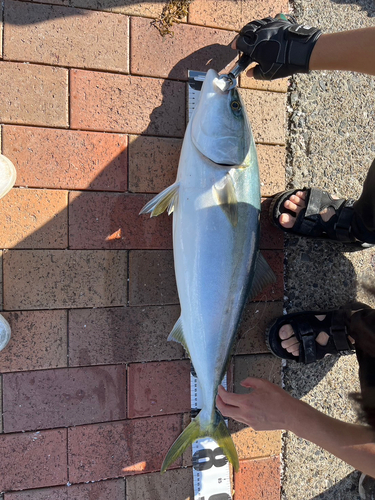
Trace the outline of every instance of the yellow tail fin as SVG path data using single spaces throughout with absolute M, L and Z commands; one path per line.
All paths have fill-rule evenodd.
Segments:
M 221 448 L 236 471 L 239 469 L 239 462 L 237 453 L 234 444 L 227 427 L 221 414 L 216 409 L 214 421 L 209 423 L 206 427 L 201 428 L 199 414 L 180 435 L 173 444 L 167 454 L 162 465 L 161 473 L 164 473 L 171 464 L 175 462 L 180 455 L 184 452 L 186 448 L 199 438 L 210 437 L 216 441 Z

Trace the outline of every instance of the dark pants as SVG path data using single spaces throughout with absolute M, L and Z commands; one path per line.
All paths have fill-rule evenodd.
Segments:
M 353 225 L 354 235 L 359 239 L 368 243 L 375 243 L 375 159 L 371 165 L 364 183 L 362 193 L 359 199 L 353 205 L 354 212 Z
M 357 358 L 359 365 L 359 375 L 361 390 L 361 395 L 359 399 L 366 420 L 368 424 L 375 428 L 375 310 L 371 309 L 363 309 L 351 315 L 350 305 L 347 310 L 346 324 L 348 334 L 354 338 Z

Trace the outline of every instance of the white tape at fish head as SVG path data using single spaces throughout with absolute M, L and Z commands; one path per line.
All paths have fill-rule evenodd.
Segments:
M 238 84 L 237 79 L 230 74 L 222 74 L 224 75 L 219 75 L 217 81 L 215 82 L 217 86 L 222 92 L 226 92 L 227 91 L 232 90 L 237 87 Z

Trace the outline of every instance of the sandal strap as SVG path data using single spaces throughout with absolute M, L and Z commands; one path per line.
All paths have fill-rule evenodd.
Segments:
M 346 313 L 342 308 L 338 310 L 333 312 L 332 314 L 330 332 L 330 336 L 335 346 L 338 351 L 342 351 L 351 350 L 352 346 L 349 341 L 347 336 L 348 334 L 347 329 L 345 323 L 345 319 Z
M 345 201 L 345 202 L 339 214 L 338 219 L 334 227 L 336 234 L 337 239 L 342 242 L 355 241 L 355 237 L 352 235 L 351 228 L 352 221 L 354 213 L 353 208 L 355 201 L 354 199 L 349 199 Z
M 302 356 L 304 364 L 308 364 L 316 361 L 316 334 L 310 323 L 304 321 L 300 321 L 298 325 L 298 329 L 300 344 L 300 359 Z
M 296 318 L 291 319 L 291 324 L 296 336 L 300 343 L 300 350 L 299 355 L 302 362 L 306 364 L 312 363 L 324 356 L 324 353 L 332 352 L 333 346 L 336 352 L 347 351 L 353 350 L 353 347 L 349 341 L 347 336 L 348 334 L 345 322 L 346 313 L 343 308 L 338 310 L 322 313 L 326 315 L 325 319 L 320 321 L 315 318 L 316 313 L 307 313 L 313 315 L 308 319 L 302 319 L 302 315 Z M 317 344 L 316 339 L 318 335 L 321 331 L 326 332 L 329 337 L 327 345 L 323 346 Z

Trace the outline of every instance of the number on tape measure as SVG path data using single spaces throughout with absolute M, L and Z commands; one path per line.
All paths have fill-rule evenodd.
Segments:
M 200 471 L 207 470 L 214 466 L 217 467 L 221 467 L 227 464 L 228 460 L 220 447 L 213 450 L 209 449 L 200 449 L 195 452 L 193 456 L 193 469 Z

